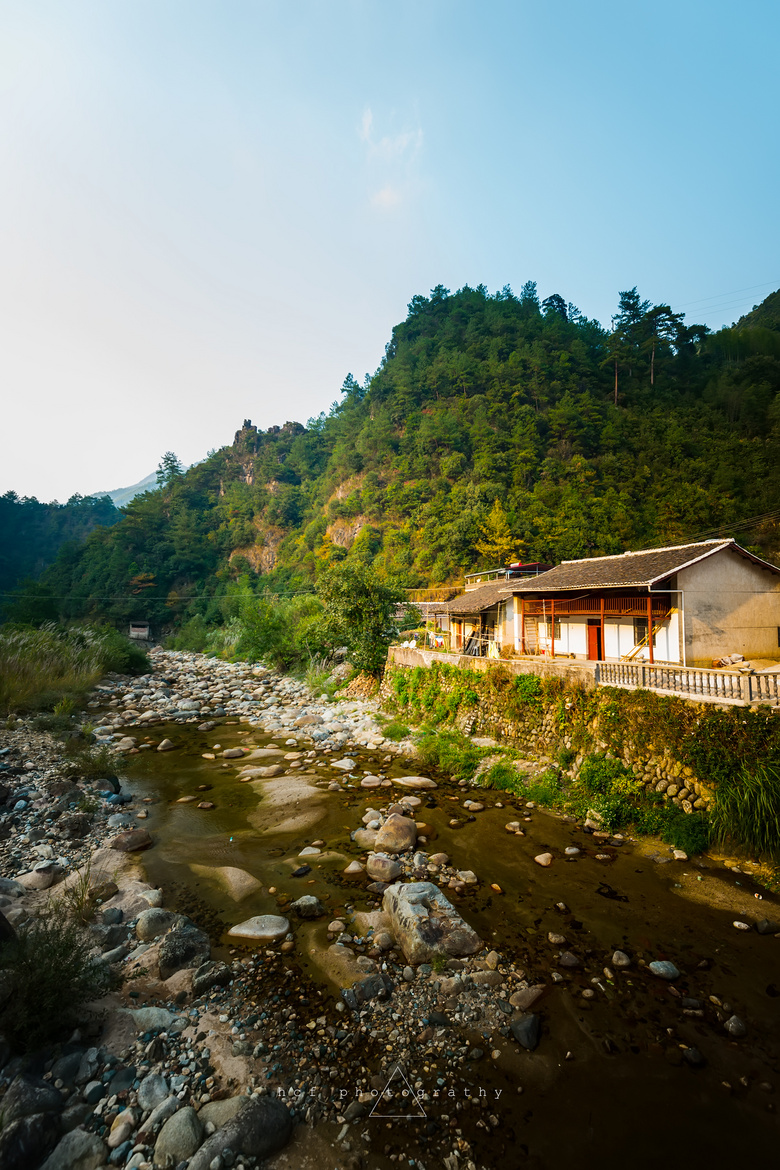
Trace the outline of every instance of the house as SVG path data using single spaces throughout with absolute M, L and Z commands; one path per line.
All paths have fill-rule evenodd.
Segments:
M 736 653 L 747 658 L 780 659 L 780 569 L 742 548 L 732 539 L 722 539 L 565 562 L 533 578 L 495 581 L 458 596 L 447 606 L 453 631 L 452 649 L 461 653 L 497 656 L 504 647 L 520 654 L 558 656 L 595 661 L 642 661 L 711 667 L 713 662 Z

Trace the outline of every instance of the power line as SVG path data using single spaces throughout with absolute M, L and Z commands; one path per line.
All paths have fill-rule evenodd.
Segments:
M 754 290 L 780 284 L 780 281 L 773 280 L 756 285 L 712 295 L 712 296 L 678 304 L 676 307 L 681 308 L 704 303 L 724 297 L 731 297 L 743 292 Z

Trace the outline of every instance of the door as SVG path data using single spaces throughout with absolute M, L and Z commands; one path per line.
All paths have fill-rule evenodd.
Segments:
M 601 634 L 601 626 L 599 620 L 589 619 L 587 627 L 588 649 L 588 660 L 599 661 L 602 659 Z

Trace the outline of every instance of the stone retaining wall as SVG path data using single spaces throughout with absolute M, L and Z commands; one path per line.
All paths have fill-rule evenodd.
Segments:
M 582 678 L 575 677 L 571 667 L 534 661 L 535 670 L 523 669 L 526 661 L 499 662 L 404 648 L 393 648 L 379 697 L 390 701 L 394 696 L 393 678 L 396 672 L 443 665 L 484 676 L 491 666 L 505 668 L 513 675 L 534 674 L 543 678 L 560 678 L 564 685 L 555 702 L 529 702 L 510 716 L 502 706 L 501 693 L 491 689 L 486 678 L 484 687 L 477 678 L 474 685 L 479 697 L 477 704 L 460 706 L 451 724 L 466 735 L 489 736 L 523 751 L 556 761 L 562 751 L 576 751 L 577 755 L 565 773 L 575 778 L 585 757 L 594 754 L 605 754 L 619 759 L 649 790 L 653 789 L 686 812 L 706 810 L 712 798 L 712 791 L 703 778 L 662 744 L 654 744 L 652 751 L 643 750 L 627 736 L 618 744 L 608 731 L 609 709 L 612 704 L 626 702 L 631 693 L 611 688 L 594 688 L 592 672 L 583 664 Z M 456 682 L 440 675 L 439 692 L 443 697 L 457 689 Z

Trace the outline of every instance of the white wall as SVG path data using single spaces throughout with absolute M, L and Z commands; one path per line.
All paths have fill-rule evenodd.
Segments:
M 711 665 L 712 659 L 738 652 L 748 658 L 765 658 L 779 660 L 778 631 L 780 624 L 780 575 L 761 568 L 727 547 L 677 574 L 677 586 L 684 591 L 686 653 L 689 665 Z

